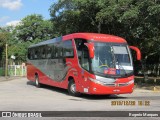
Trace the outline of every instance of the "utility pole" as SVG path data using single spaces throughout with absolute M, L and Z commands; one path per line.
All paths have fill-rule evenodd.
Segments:
M 6 58 L 5 63 L 6 61 L 5 68 L 5 76 L 7 79 L 8 73 L 8 44 L 6 42 Z

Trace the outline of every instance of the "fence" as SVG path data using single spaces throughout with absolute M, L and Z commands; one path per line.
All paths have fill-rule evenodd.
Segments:
M 26 76 L 26 66 L 20 65 L 8 65 L 8 73 L 7 71 L 8 75 L 9 76 Z M 0 67 L 0 76 L 5 76 L 5 67 Z
M 8 75 L 11 76 L 26 76 L 26 66 L 24 65 L 8 65 Z
M 26 67 L 24 61 L 20 60 L 16 60 L 16 61 L 9 59 L 8 62 L 8 69 L 7 73 L 9 73 L 6 75 L 11 76 L 26 76 Z M 2 60 L 0 60 L 0 76 L 5 76 L 5 71 L 6 67 L 5 69 L 6 63 L 5 65 L 6 61 L 4 59 Z

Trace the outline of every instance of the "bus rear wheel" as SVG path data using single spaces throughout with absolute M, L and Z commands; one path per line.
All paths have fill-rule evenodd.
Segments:
M 76 85 L 74 81 L 75 80 L 70 80 L 68 86 L 68 91 L 70 95 L 75 96 L 80 96 L 80 93 L 76 91 Z
M 35 84 L 37 88 L 40 88 L 41 86 L 40 82 L 39 84 L 39 79 L 38 75 L 35 75 Z

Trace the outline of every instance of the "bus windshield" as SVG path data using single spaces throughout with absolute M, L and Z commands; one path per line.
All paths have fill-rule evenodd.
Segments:
M 125 44 L 108 43 L 100 42 L 94 42 L 95 51 L 95 55 L 93 59 L 91 61 L 92 70 L 94 73 L 94 74 L 102 76 L 125 76 L 133 73 L 133 68 L 132 61 L 129 49 L 127 45 Z

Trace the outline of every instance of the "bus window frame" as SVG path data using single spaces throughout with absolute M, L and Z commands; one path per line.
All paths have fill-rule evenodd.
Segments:
M 87 46 L 86 47 L 85 43 L 89 43 L 89 40 L 81 38 L 76 38 L 74 40 L 76 49 L 77 57 L 79 66 L 83 69 L 92 74 L 93 73 L 91 63 L 92 62 L 90 57 L 89 56 L 89 50 Z M 90 70 L 88 70 L 83 67 L 81 61 L 82 63 L 82 59 L 80 62 L 79 58 L 77 45 L 76 41 L 79 41 L 81 39 L 81 41 L 85 41 L 84 44 L 84 47 L 82 49 L 83 52 L 84 48 L 85 47 L 88 51 L 88 60 L 89 64 L 88 62 L 89 67 L 88 65 L 89 69 Z M 81 57 L 81 60 L 84 55 L 82 52 L 80 57 Z
M 28 48 L 28 56 L 27 56 L 29 60 L 34 60 L 49 59 L 57 59 L 70 58 L 74 58 L 75 55 L 74 55 L 74 51 L 73 40 L 71 39 L 63 41 L 62 41 L 50 44 L 47 44 L 34 47 Z M 67 48 L 65 46 L 66 44 L 65 43 L 69 41 L 70 42 L 70 46 L 68 47 L 71 47 L 67 49 L 72 50 L 72 53 L 73 55 L 69 56 L 65 56 L 65 51 L 67 51 L 63 49 Z M 50 47 L 51 51 L 51 55 L 52 56 L 48 57 L 48 47 Z M 43 53 L 43 50 L 45 50 L 45 57 L 42 57 Z M 30 57 L 29 55 L 30 53 Z

